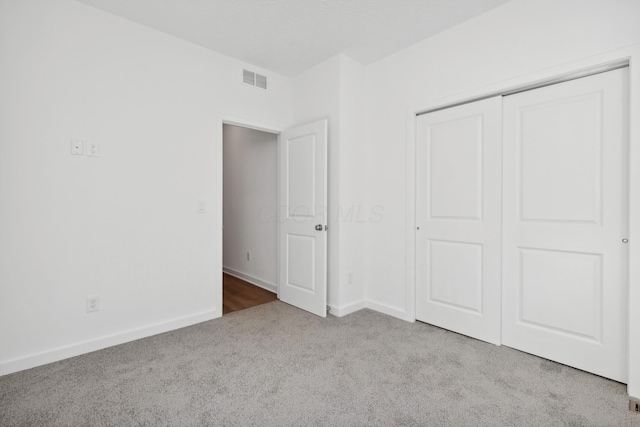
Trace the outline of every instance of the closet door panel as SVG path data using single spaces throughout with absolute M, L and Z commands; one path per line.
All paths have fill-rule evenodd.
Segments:
M 500 340 L 500 314 L 501 152 L 501 96 L 418 116 L 417 179 L 417 270 L 416 307 L 417 319 L 472 337 L 497 344 Z
M 627 313 L 625 299 L 626 291 L 627 245 L 621 241 L 627 234 L 627 109 L 627 69 L 622 69 L 504 97 L 503 315 L 502 344 L 626 383 L 626 353 Z

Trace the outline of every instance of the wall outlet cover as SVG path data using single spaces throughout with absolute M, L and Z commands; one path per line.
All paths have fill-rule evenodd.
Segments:
M 86 311 L 87 313 L 99 311 L 100 307 L 100 300 L 99 296 L 88 296 L 86 299 Z
M 89 157 L 100 157 L 100 147 L 99 143 L 88 141 L 86 145 L 86 155 Z

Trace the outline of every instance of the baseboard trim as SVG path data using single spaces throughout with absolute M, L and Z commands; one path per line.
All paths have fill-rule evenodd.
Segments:
M 330 314 L 338 317 L 342 317 L 360 310 L 366 307 L 366 302 L 364 300 L 349 304 L 341 307 L 334 306 L 330 306 Z
M 259 287 L 269 291 L 277 294 L 277 285 L 274 284 L 255 277 L 224 266 L 223 267 L 223 272 L 252 284 Z
M 408 314 L 405 310 L 401 310 L 390 306 L 367 300 L 363 300 L 354 303 L 339 307 L 335 306 L 330 306 L 330 314 L 331 314 L 337 317 L 342 317 L 360 310 L 366 308 L 407 321 L 412 322 L 416 320 L 412 318 L 408 318 Z
M 178 329 L 214 319 L 220 317 L 221 313 L 216 310 L 209 311 L 183 317 L 132 330 L 127 331 L 57 348 L 36 354 L 16 359 L 0 362 L 0 376 L 9 374 L 55 362 L 110 347 L 144 338 Z
M 411 322 L 415 322 L 415 318 L 409 318 L 409 315 L 406 310 L 403 310 L 383 304 L 379 303 L 370 300 L 366 300 L 366 307 L 375 311 L 385 314 L 407 321 Z

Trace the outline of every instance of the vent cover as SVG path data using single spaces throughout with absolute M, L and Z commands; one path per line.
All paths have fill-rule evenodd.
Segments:
M 243 69 L 243 83 L 258 87 L 263 89 L 267 89 L 267 76 L 261 75 L 249 70 Z
M 256 74 L 255 77 L 255 85 L 260 88 L 265 89 L 267 89 L 267 80 L 266 76 L 260 75 L 261 74 Z
M 244 69 L 243 72 L 243 82 L 251 85 L 255 85 L 255 73 L 251 71 Z

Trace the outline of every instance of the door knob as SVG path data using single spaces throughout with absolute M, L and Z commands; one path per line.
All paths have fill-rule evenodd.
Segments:
M 322 227 L 323 228 L 321 224 L 319 224 L 315 226 L 315 230 L 320 231 L 322 231 Z

